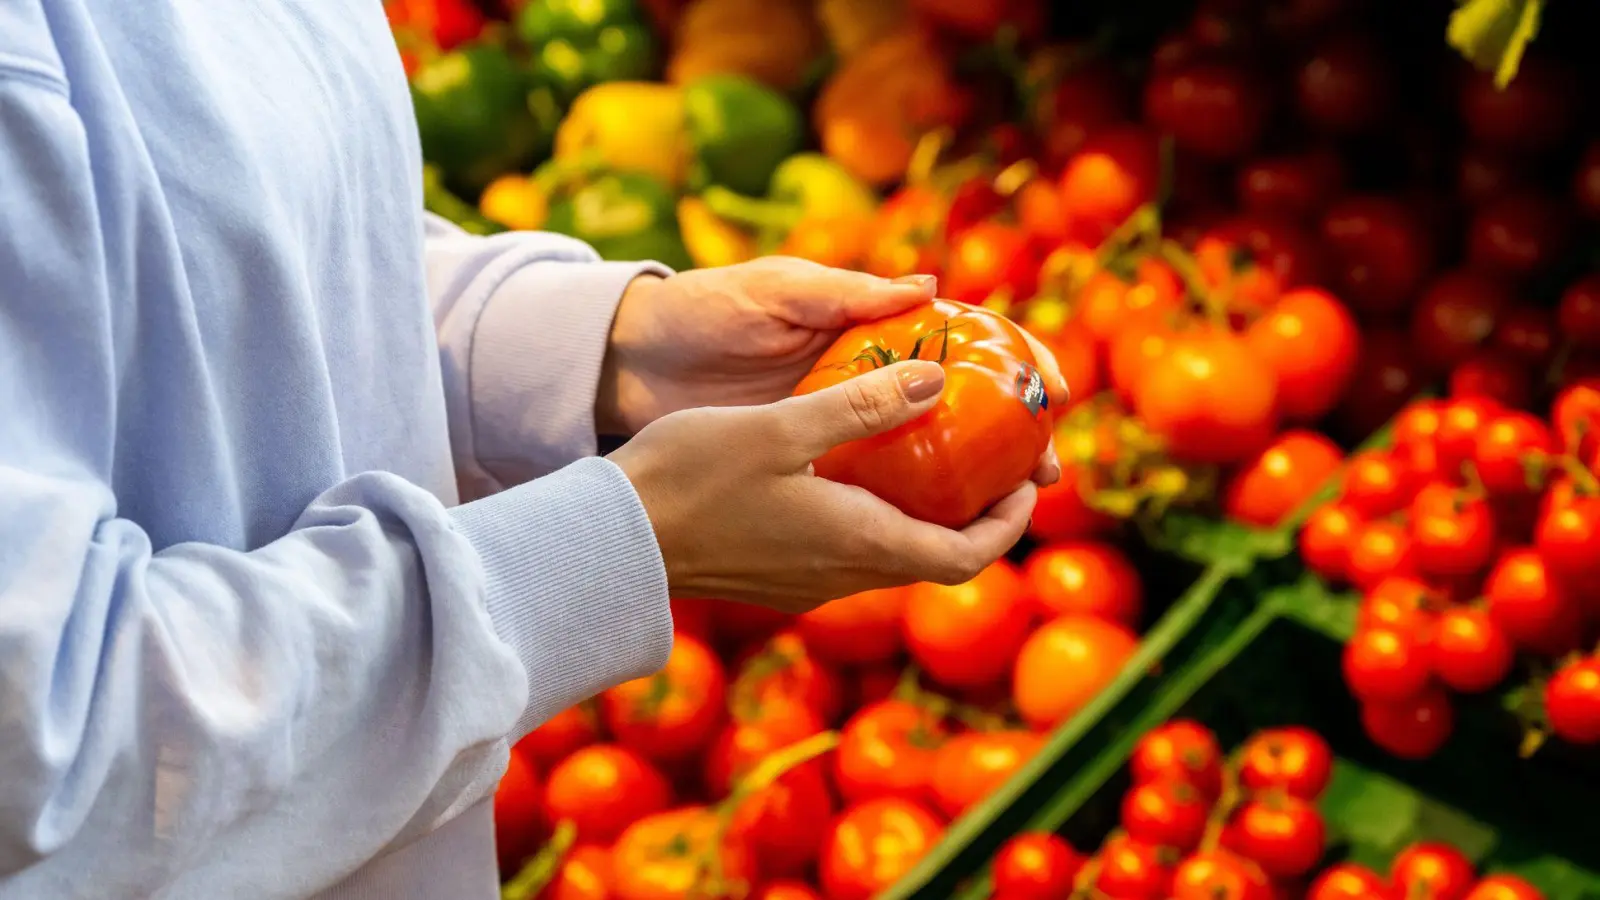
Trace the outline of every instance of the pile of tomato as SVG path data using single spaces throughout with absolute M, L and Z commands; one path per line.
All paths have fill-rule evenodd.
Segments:
M 666 667 L 656 675 L 617 686 L 552 718 L 517 744 L 495 802 L 502 870 L 512 877 L 566 824 L 562 850 L 539 897 L 638 900 L 683 896 L 692 889 L 713 895 L 867 900 L 905 874 L 942 836 L 945 826 L 1006 782 L 1033 757 L 1056 726 L 1069 718 L 1117 676 L 1136 649 L 1145 600 L 1142 581 L 1127 557 L 1112 544 L 1080 541 L 1041 545 L 1019 565 L 1002 560 L 961 586 L 925 584 L 852 596 L 797 617 L 713 601 L 674 601 L 675 644 Z
M 1119 826 L 1092 855 L 1084 855 L 1061 837 L 1045 832 L 1026 832 L 1011 839 L 997 853 L 992 868 L 992 900 L 1273 900 L 1292 897 L 1313 900 L 1539 900 L 1543 894 L 1518 877 L 1506 874 L 1479 876 L 1465 853 L 1444 843 L 1424 841 L 1412 844 L 1395 856 L 1385 877 L 1364 866 L 1346 861 L 1328 863 L 1328 830 L 1316 804 L 1332 778 L 1335 760 L 1326 740 L 1310 729 L 1294 726 L 1260 730 L 1226 759 L 1213 732 L 1193 720 L 1173 720 L 1147 733 L 1136 747 L 1130 763 L 1131 786 L 1121 800 Z

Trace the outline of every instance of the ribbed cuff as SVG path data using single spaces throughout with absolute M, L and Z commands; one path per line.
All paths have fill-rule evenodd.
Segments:
M 529 483 L 451 510 L 455 528 L 474 545 L 486 571 L 488 612 L 501 639 L 511 646 L 525 665 L 529 680 L 529 702 L 510 740 L 515 741 L 554 713 L 613 685 L 650 674 L 664 666 L 672 645 L 672 625 L 665 568 L 648 515 L 624 472 L 608 460 L 591 457 Z
M 612 323 L 621 294 L 632 280 L 642 274 L 671 275 L 671 269 L 649 262 L 536 262 L 520 268 L 499 286 L 479 319 L 474 333 L 470 372 L 470 388 L 474 452 L 480 465 L 505 483 L 516 483 L 596 453 L 594 404 Z

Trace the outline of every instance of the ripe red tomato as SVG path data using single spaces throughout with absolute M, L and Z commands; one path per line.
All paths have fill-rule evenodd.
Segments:
M 847 380 L 891 358 L 939 359 L 947 371 L 941 401 L 918 419 L 889 433 L 837 446 L 813 463 L 817 476 L 866 488 L 916 518 L 946 526 L 963 527 L 1027 479 L 1050 441 L 1052 420 L 1050 392 L 1023 334 L 1012 322 L 988 311 L 938 299 L 900 314 L 847 330 L 825 353 L 794 393 L 807 394 Z
M 1137 209 L 1155 198 L 1160 176 L 1158 141 L 1150 132 L 1135 126 L 1116 126 L 1092 133 L 1062 171 L 1060 186 L 1064 206 L 1068 213 L 1070 237 L 1088 246 L 1097 246 Z
M 1071 893 L 1075 878 L 1085 862 L 1085 857 L 1059 836 L 1045 832 L 1025 832 L 1010 839 L 997 851 L 991 870 L 994 900 L 1056 900 Z
M 1223 832 L 1223 845 L 1236 853 L 1259 864 L 1268 875 L 1279 878 L 1295 878 L 1309 872 L 1322 857 L 1324 850 L 1325 825 L 1313 804 L 1287 794 L 1247 800 L 1235 813 Z
M 1246 156 L 1259 141 L 1265 128 L 1269 107 L 1269 98 L 1259 78 L 1240 66 L 1227 62 L 1202 60 L 1153 72 L 1147 83 L 1144 98 L 1145 120 L 1164 133 L 1171 135 L 1179 148 L 1210 159 L 1235 160 Z
M 1124 795 L 1121 806 L 1120 820 L 1123 829 L 1133 838 L 1144 843 L 1187 851 L 1198 847 L 1206 829 L 1211 800 L 1199 789 L 1180 776 L 1174 775 L 1164 779 L 1137 784 Z
M 1107 355 L 1109 380 L 1112 387 L 1125 402 L 1131 402 L 1140 383 L 1156 362 L 1167 354 L 1173 341 L 1180 332 L 1166 316 L 1146 315 L 1122 320 L 1112 338 Z
M 1240 206 L 1253 213 L 1303 220 L 1319 215 L 1343 186 L 1345 177 L 1342 159 L 1334 152 L 1321 150 L 1286 156 L 1257 158 L 1242 165 L 1236 178 L 1235 195 Z
M 1496 524 L 1488 503 L 1447 482 L 1434 481 L 1423 487 L 1412 501 L 1409 515 L 1414 556 L 1417 568 L 1425 574 L 1448 578 L 1468 576 L 1482 570 L 1491 560 L 1495 550 Z
M 1203 277 L 1212 288 L 1231 291 L 1230 306 L 1237 311 L 1258 310 L 1269 306 L 1285 291 L 1320 281 L 1323 267 L 1320 247 L 1300 225 L 1287 218 L 1262 215 L 1236 215 L 1210 225 L 1196 243 L 1194 252 Z
M 1600 349 L 1600 275 L 1591 274 L 1574 282 L 1566 288 L 1559 302 L 1557 314 L 1563 336 L 1578 346 L 1589 349 Z
M 723 728 L 711 745 L 705 761 L 705 786 L 716 796 L 723 796 L 758 763 L 772 754 L 823 730 L 824 724 L 814 711 L 792 699 L 770 699 L 759 708 L 758 719 L 743 721 L 736 720 Z
M 1557 736 L 1570 743 L 1586 745 L 1600 743 L 1600 660 L 1590 657 L 1573 662 L 1560 668 L 1547 684 L 1545 691 L 1545 707 L 1551 730 Z
M 1197 462 L 1226 463 L 1246 459 L 1266 445 L 1276 429 L 1277 382 L 1273 371 L 1235 334 L 1209 329 L 1199 329 L 1176 336 L 1168 355 L 1158 361 L 1138 384 L 1133 406 L 1152 433 L 1164 439 L 1174 457 Z
M 1434 265 L 1435 246 L 1424 221 L 1399 198 L 1373 195 L 1352 195 L 1331 206 L 1322 219 L 1322 235 L 1329 251 L 1339 295 L 1363 314 L 1382 315 L 1401 311 L 1414 295 Z
M 1511 277 L 1527 278 L 1548 270 L 1564 253 L 1571 238 L 1572 225 L 1568 208 L 1556 199 L 1537 191 L 1523 190 L 1508 192 L 1484 204 L 1472 217 L 1467 233 L 1467 259 L 1474 266 Z
M 1126 280 L 1119 273 L 1103 269 L 1091 275 L 1079 291 L 1075 303 L 1077 320 L 1093 337 L 1101 348 L 1108 349 L 1121 331 L 1135 324 L 1163 323 L 1181 308 L 1181 292 L 1174 275 L 1160 262 L 1142 262 L 1132 281 Z
M 799 616 L 796 621 L 797 630 L 808 648 L 819 658 L 836 664 L 865 665 L 893 660 L 903 645 L 900 628 L 900 618 L 906 601 L 906 592 L 902 587 L 865 592 L 836 600 Z
M 1178 865 L 1172 880 L 1171 900 L 1270 900 L 1274 893 L 1265 874 L 1257 864 L 1225 851 L 1212 850 L 1199 852 L 1189 856 Z
M 1483 145 L 1504 151 L 1522 154 L 1546 152 L 1561 144 L 1575 124 L 1578 98 L 1582 96 L 1578 77 L 1562 64 L 1544 57 L 1531 57 L 1522 61 L 1517 76 L 1502 89 L 1495 85 L 1492 73 L 1474 70 L 1463 80 L 1459 101 L 1461 115 L 1472 138 Z
M 894 796 L 920 802 L 928 798 L 938 749 L 950 736 L 938 716 L 909 702 L 890 699 L 862 708 L 844 725 L 835 757 L 835 783 L 846 802 L 857 803 L 879 797 Z
M 829 900 L 869 900 L 908 872 L 938 842 L 944 828 L 933 814 L 918 804 L 903 799 L 886 797 L 865 802 L 848 809 L 833 822 L 824 845 L 820 867 L 821 884 Z
M 1465 900 L 1544 900 L 1544 894 L 1522 879 L 1514 876 L 1504 874 L 1488 875 L 1479 881 L 1466 895 Z
M 816 763 L 808 763 L 789 770 L 773 783 L 751 794 L 734 811 L 729 828 L 730 833 L 750 849 L 762 874 L 768 876 L 797 876 L 804 873 L 817 858 L 834 810 L 833 800 L 824 770 Z
M 1308 500 L 1338 471 L 1343 459 L 1342 450 L 1330 440 L 1317 432 L 1302 430 L 1285 431 L 1254 459 L 1242 465 L 1228 482 L 1223 495 L 1223 509 L 1230 518 L 1259 527 L 1274 527 Z
M 1332 773 L 1332 753 L 1326 741 L 1314 731 L 1297 725 L 1263 730 L 1255 734 L 1244 747 L 1239 777 L 1245 787 L 1258 791 L 1279 787 L 1290 795 L 1314 802 L 1326 787 Z
M 1554 439 L 1550 429 L 1542 419 L 1522 411 L 1507 411 L 1497 415 L 1478 431 L 1475 437 L 1472 460 L 1480 481 L 1490 494 L 1511 497 L 1525 496 L 1532 492 L 1536 485 L 1530 483 L 1528 464 L 1542 464 L 1555 450 Z
M 808 643 L 795 631 L 785 631 L 773 636 L 766 643 L 752 647 L 735 659 L 736 677 L 728 692 L 728 704 L 735 719 L 756 724 L 767 721 L 779 711 L 786 713 L 797 705 L 806 709 L 821 723 L 828 724 L 836 720 L 840 710 L 842 687 L 837 673 L 817 660 Z
M 1435 443 L 1437 454 L 1438 474 L 1448 481 L 1463 477 L 1462 465 L 1472 459 L 1479 432 L 1504 411 L 1496 401 L 1482 397 L 1457 397 L 1447 401 L 1441 409 Z
M 1002 559 L 983 570 L 978 576 L 963 584 L 948 586 L 924 582 L 910 587 L 903 614 L 903 634 L 913 659 L 935 680 L 950 687 L 967 688 L 998 682 L 1009 669 L 1019 647 L 1026 638 L 1034 609 L 1023 578 L 1014 565 Z
M 1142 586 L 1140 576 L 1126 556 L 1115 547 L 1108 544 L 1088 542 L 1065 542 L 1041 548 L 1030 555 L 1023 566 L 1028 588 L 1038 600 L 1046 615 L 1078 614 L 1103 618 L 1131 628 L 1137 625 L 1142 609 Z
M 1541 555 L 1533 548 L 1511 548 L 1503 553 L 1486 579 L 1484 589 L 1488 602 L 1488 614 L 1515 645 L 1540 653 L 1555 656 L 1575 648 L 1582 634 L 1581 611 L 1576 601 L 1553 576 Z
M 1343 432 L 1354 438 L 1365 438 L 1399 412 L 1423 386 L 1425 378 L 1408 335 L 1390 328 L 1368 330 L 1363 337 L 1359 361 L 1336 415 Z
M 1114 623 L 1088 616 L 1061 616 L 1044 624 L 1030 635 L 1016 656 L 1013 680 L 1013 698 L 1018 711 L 1027 722 L 1036 728 L 1052 728 L 1074 715 L 1117 677 L 1138 646 L 1138 638 L 1127 629 Z
M 1499 349 L 1490 347 L 1481 349 L 1452 369 L 1448 381 L 1448 393 L 1454 397 L 1482 397 L 1511 408 L 1525 407 L 1531 404 L 1534 393 L 1533 375 L 1524 362 Z
M 552 881 L 538 896 L 538 900 L 609 900 L 612 896 L 612 863 L 610 849 L 595 845 L 581 845 L 573 848 L 565 855 Z
M 1564 479 L 1555 483 L 1546 493 L 1535 525 L 1534 538 L 1536 548 L 1549 569 L 1568 587 L 1588 599 L 1600 577 L 1600 495 L 1581 492 L 1572 481 Z
M 1043 736 L 1027 731 L 1003 730 L 970 732 L 956 736 L 939 748 L 934 761 L 931 784 L 935 808 L 952 820 L 991 794 L 1008 780 L 1037 753 L 1044 741 Z
M 1384 578 L 1393 575 L 1417 575 L 1416 561 L 1409 532 L 1404 525 L 1385 520 L 1367 521 L 1355 534 L 1350 550 L 1348 570 L 1350 583 L 1363 590 L 1369 590 Z
M 1126 835 L 1117 834 L 1108 839 L 1097 855 L 1100 867 L 1094 881 L 1094 887 L 1101 895 L 1118 900 L 1165 900 L 1169 897 L 1173 872 L 1169 853 L 1153 845 L 1136 840 Z
M 1360 32 L 1339 32 L 1324 40 L 1302 64 L 1296 74 L 1296 107 L 1301 118 L 1316 130 L 1335 135 L 1350 135 L 1366 132 L 1383 124 L 1391 111 L 1390 100 L 1395 94 L 1392 75 L 1382 53 L 1371 38 Z
M 747 846 L 731 831 L 724 835 L 719 816 L 707 807 L 691 806 L 645 816 L 632 823 L 618 838 L 612 849 L 613 890 L 618 900 L 676 900 L 693 895 L 701 884 L 708 861 L 719 867 L 716 871 L 731 883 L 748 882 L 754 873 L 754 862 Z
M 1389 896 L 1389 886 L 1373 871 L 1361 865 L 1352 863 L 1339 863 L 1323 871 L 1313 883 L 1307 895 L 1307 900 L 1380 900 Z
M 581 747 L 600 740 L 600 724 L 592 703 L 585 701 L 561 711 L 516 743 L 515 750 L 540 770 L 548 771 L 550 767 Z
M 1130 770 L 1135 785 L 1175 779 L 1194 785 L 1208 797 L 1214 798 L 1220 793 L 1222 785 L 1222 752 L 1214 734 L 1200 723 L 1176 718 L 1146 733 L 1135 746 L 1130 762 Z
M 1329 581 L 1340 582 L 1348 580 L 1350 575 L 1350 552 L 1355 536 L 1364 524 L 1362 517 L 1340 501 L 1319 507 L 1311 513 L 1299 535 L 1299 547 L 1302 558 L 1311 569 Z
M 1392 884 L 1402 897 L 1430 898 L 1430 900 L 1461 900 L 1471 888 L 1477 876 L 1469 859 L 1456 848 L 1438 842 L 1420 842 L 1407 847 L 1396 856 L 1391 865 L 1390 876 Z
M 1467 207 L 1476 208 L 1508 191 L 1523 186 L 1528 180 L 1523 168 L 1511 157 L 1482 147 L 1468 146 L 1462 150 L 1457 161 L 1456 194 Z
M 1021 228 L 993 221 L 984 221 L 963 230 L 951 240 L 946 264 L 941 281 L 942 293 L 957 301 L 977 305 L 998 295 L 1008 302 L 1020 302 L 1033 296 L 1041 260 L 1036 245 Z
M 1079 471 L 1071 464 L 1063 461 L 1061 481 L 1039 491 L 1029 532 L 1036 539 L 1043 541 L 1058 541 L 1084 539 L 1107 534 L 1115 529 L 1115 521 L 1089 506 L 1081 492 Z
M 671 788 L 665 777 L 648 761 L 628 748 L 610 744 L 597 744 L 578 750 L 550 771 L 544 791 L 544 806 L 549 823 L 572 820 L 580 841 L 604 844 L 614 840 L 631 822 L 667 808 L 672 798 Z
M 1345 469 L 1340 497 L 1344 505 L 1363 518 L 1379 518 L 1388 516 L 1408 507 L 1421 485 L 1405 458 L 1394 450 L 1365 450 L 1351 456 Z
M 1344 677 L 1353 694 L 1365 702 L 1397 702 L 1419 695 L 1427 685 L 1432 674 L 1426 646 L 1420 644 L 1414 636 L 1394 629 L 1372 628 L 1356 633 L 1346 646 L 1342 660 Z
M 1460 693 L 1476 693 L 1486 691 L 1501 683 L 1510 671 L 1514 658 L 1513 648 L 1504 633 L 1485 611 L 1470 607 L 1455 607 L 1440 614 L 1431 648 L 1432 669 L 1441 681 Z
M 1319 419 L 1334 407 L 1351 381 L 1360 351 L 1360 334 L 1351 313 L 1336 299 L 1318 288 L 1305 288 L 1289 291 L 1249 327 L 1244 336 L 1249 347 L 1277 376 L 1279 413 L 1288 422 L 1311 422 Z
M 518 753 L 511 753 L 506 771 L 498 784 L 493 800 L 493 816 L 499 869 L 503 873 L 515 873 L 523 862 L 537 850 L 544 835 L 545 820 L 543 816 L 542 790 L 534 767 Z
M 938 274 L 942 253 L 932 238 L 941 232 L 949 209 L 949 201 L 942 192 L 928 186 L 908 185 L 890 195 L 879 208 L 873 223 L 872 233 L 876 236 L 868 251 L 867 270 L 881 277 L 890 278 L 919 273 Z
M 1357 629 L 1381 628 L 1394 630 L 1414 637 L 1421 642 L 1430 640 L 1435 623 L 1429 605 L 1432 590 L 1420 580 L 1407 576 L 1391 576 L 1382 579 L 1364 594 L 1357 618 Z
M 700 752 L 709 742 L 724 718 L 727 683 L 721 662 L 705 644 L 689 636 L 679 634 L 665 667 L 654 675 L 623 683 L 600 694 L 601 716 L 617 742 L 658 761 L 673 762 L 689 758 Z
M 1516 303 L 1511 288 L 1497 277 L 1466 269 L 1457 269 L 1440 273 L 1427 285 L 1412 311 L 1411 336 L 1424 362 L 1435 372 L 1444 372 L 1464 361 L 1489 340 L 1501 315 Z
M 1435 754 L 1449 738 L 1454 726 L 1454 712 L 1449 696 L 1438 687 L 1430 687 L 1415 697 L 1394 703 L 1367 703 L 1362 705 L 1360 715 L 1364 731 L 1376 745 L 1398 758 L 1412 760 L 1425 759 Z
M 1558 394 L 1552 405 L 1550 418 L 1555 428 L 1561 449 L 1593 464 L 1597 450 L 1600 446 L 1600 382 L 1583 382 L 1571 383 Z
M 1557 346 L 1555 317 L 1547 309 L 1526 305 L 1516 305 L 1503 312 L 1491 341 L 1493 347 L 1510 353 L 1514 358 L 1536 369 L 1548 368 L 1553 361 Z

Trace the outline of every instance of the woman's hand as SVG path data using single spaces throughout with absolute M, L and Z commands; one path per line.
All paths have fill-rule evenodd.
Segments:
M 631 479 L 654 526 L 673 595 L 739 600 L 795 613 L 861 591 L 924 581 L 952 584 L 966 581 L 1013 546 L 1025 530 L 1037 496 L 1034 484 L 1026 483 L 966 529 L 954 531 L 913 519 L 866 491 L 811 475 L 810 462 L 838 444 L 886 432 L 924 413 L 936 403 L 944 381 L 943 369 L 933 362 L 913 361 L 888 366 L 822 391 L 761 406 L 692 409 L 667 415 L 644 427 L 634 439 L 610 457 Z

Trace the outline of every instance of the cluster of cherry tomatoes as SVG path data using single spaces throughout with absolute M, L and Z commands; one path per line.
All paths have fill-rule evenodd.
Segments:
M 1137 647 L 1144 589 L 1132 563 L 1113 545 L 1080 541 L 1041 546 L 1019 566 L 1002 560 L 965 585 L 928 585 L 856 595 L 796 617 L 710 601 L 674 601 L 676 641 L 665 669 L 562 712 L 518 743 L 495 801 L 502 870 L 516 874 L 564 822 L 570 842 L 542 895 L 545 900 L 652 900 L 701 893 L 768 900 L 867 900 L 905 874 L 940 839 L 946 825 L 1011 778 L 1040 749 L 1050 731 L 1095 697 L 1122 669 Z M 760 773 L 777 759 L 782 771 Z
M 1386 879 L 1360 865 L 1340 862 L 1318 872 L 1326 854 L 1326 825 L 1315 804 L 1333 776 L 1334 758 L 1328 745 L 1315 731 L 1296 726 L 1259 730 L 1233 756 L 1225 758 L 1213 732 L 1193 720 L 1173 720 L 1142 737 L 1130 761 L 1131 786 L 1121 799 L 1119 827 L 1093 855 L 1084 855 L 1054 833 L 1030 832 L 1013 837 L 996 854 L 991 869 L 993 900 L 1266 900 L 1294 897 L 1328 900 L 1533 900 L 1543 895 L 1515 876 L 1493 875 L 1479 880 L 1469 859 L 1449 845 L 1433 842 L 1415 843 L 1396 856 Z

